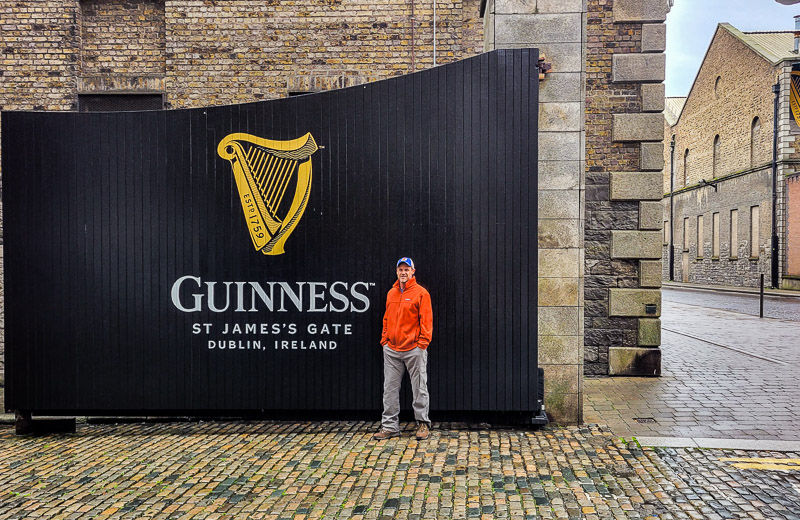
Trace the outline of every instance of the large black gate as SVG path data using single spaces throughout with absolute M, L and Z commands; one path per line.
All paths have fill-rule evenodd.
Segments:
M 493 411 L 539 413 L 537 365 L 537 51 L 524 49 L 498 51 L 406 76 L 341 90 L 257 103 L 186 110 L 115 113 L 2 113 L 7 409 L 49 414 L 220 414 L 290 410 L 355 412 L 381 409 L 382 366 L 379 339 L 386 292 L 395 279 L 395 260 L 406 255 L 416 260 L 418 281 L 432 294 L 435 325 L 429 365 L 432 412 Z

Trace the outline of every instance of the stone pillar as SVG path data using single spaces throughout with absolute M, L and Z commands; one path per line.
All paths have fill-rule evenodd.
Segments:
M 669 6 L 667 0 L 615 0 L 611 6 L 600 0 L 590 0 L 589 41 L 589 96 L 595 101 L 587 112 L 587 119 L 603 121 L 587 139 L 589 171 L 587 175 L 587 288 L 587 339 L 587 363 L 592 362 L 591 373 L 614 375 L 658 376 L 661 370 L 660 331 L 662 231 L 663 123 L 666 28 L 664 23 Z
M 522 2 L 511 0 L 488 0 L 485 16 L 485 49 L 536 47 L 552 66 L 552 72 L 540 83 L 538 184 L 539 188 L 539 282 L 538 315 L 539 363 L 545 373 L 545 407 L 552 421 L 564 424 L 582 422 L 583 332 L 583 234 L 584 134 L 584 74 L 583 29 L 585 25 L 585 0 L 573 0 Z

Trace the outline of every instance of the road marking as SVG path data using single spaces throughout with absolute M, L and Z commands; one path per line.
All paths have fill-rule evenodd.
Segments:
M 720 458 L 719 461 L 731 463 L 732 466 L 741 469 L 754 469 L 767 470 L 790 471 L 800 471 L 800 459 L 778 458 L 748 458 Z
M 723 348 L 738 352 L 744 355 L 781 365 L 789 365 L 789 363 L 757 355 L 738 348 L 713 342 L 703 338 L 668 328 L 662 326 L 662 330 L 663 330 L 694 339 L 706 343 Z

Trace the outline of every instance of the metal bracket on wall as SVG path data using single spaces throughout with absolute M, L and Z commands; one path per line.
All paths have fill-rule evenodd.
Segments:
M 715 192 L 717 191 L 717 184 L 714 180 L 710 182 L 704 179 L 701 179 L 699 183 L 700 186 L 709 186 L 713 187 Z
M 539 80 L 541 81 L 545 79 L 546 75 L 551 72 L 552 67 L 552 63 L 546 62 L 545 63 L 546 57 L 543 53 L 538 59 L 537 68 L 539 75 Z

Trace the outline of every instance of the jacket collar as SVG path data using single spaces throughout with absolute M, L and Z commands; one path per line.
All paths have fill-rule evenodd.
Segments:
M 406 282 L 405 290 L 407 290 L 413 287 L 418 284 L 417 283 L 415 277 L 411 277 L 407 283 Z M 400 290 L 400 284 L 399 280 L 396 280 L 393 285 L 393 288 Z

